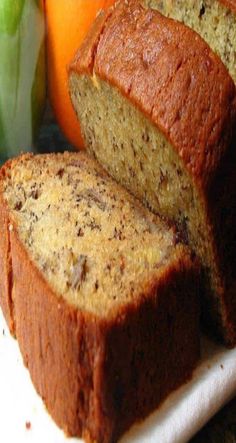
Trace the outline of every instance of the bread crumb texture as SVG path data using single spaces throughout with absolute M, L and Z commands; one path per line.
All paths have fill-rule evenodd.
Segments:
M 99 315 L 106 315 L 110 308 L 138 297 L 152 281 L 156 281 L 170 259 L 178 255 L 184 246 L 176 244 L 175 230 L 147 210 L 110 178 L 98 164 L 84 154 L 68 154 L 53 156 L 37 156 L 25 155 L 13 162 L 4 183 L 4 196 L 10 208 L 12 217 L 11 223 L 17 227 L 19 238 L 26 248 L 30 256 L 56 293 L 63 295 L 73 305 Z
M 212 245 L 209 239 L 209 228 L 204 211 L 204 204 L 192 179 L 184 167 L 181 160 L 166 138 L 136 107 L 120 94 L 117 88 L 113 88 L 103 80 L 99 79 L 99 88 L 95 87 L 91 78 L 85 75 L 78 76 L 73 74 L 71 80 L 73 87 L 74 98 L 89 152 L 93 155 L 120 184 L 124 186 L 156 213 L 161 214 L 166 218 L 173 221 L 186 240 L 201 258 L 205 268 L 212 267 L 211 283 L 216 289 L 219 285 L 219 281 L 213 255 Z

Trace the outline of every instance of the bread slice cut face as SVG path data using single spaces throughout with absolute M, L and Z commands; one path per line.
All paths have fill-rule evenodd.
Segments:
M 165 17 L 153 10 L 143 8 L 137 1 L 119 2 L 115 8 L 100 14 L 70 68 L 69 79 L 71 98 L 80 121 L 88 151 L 105 167 L 108 172 L 152 210 L 176 224 L 200 259 L 205 271 L 205 291 L 202 298 L 202 313 L 206 324 L 226 343 L 231 346 L 236 343 L 236 305 L 235 266 L 236 244 L 234 227 L 236 220 L 235 198 L 236 189 L 234 169 L 236 153 L 234 138 L 236 113 L 236 94 L 234 84 L 224 65 L 205 42 L 194 31 L 180 23 Z

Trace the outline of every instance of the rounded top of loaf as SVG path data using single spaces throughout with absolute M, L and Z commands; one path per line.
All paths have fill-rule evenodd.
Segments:
M 70 75 L 79 74 L 96 75 L 116 87 L 140 109 L 166 137 L 177 151 L 183 162 L 195 181 L 203 188 L 207 188 L 214 177 L 232 139 L 236 118 L 236 93 L 235 86 L 224 65 L 199 35 L 181 23 L 166 18 L 156 11 L 144 8 L 136 1 L 120 2 L 108 11 L 100 14 L 70 67 Z

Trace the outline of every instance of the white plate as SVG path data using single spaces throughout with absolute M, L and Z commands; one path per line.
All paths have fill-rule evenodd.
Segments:
M 168 397 L 161 407 L 142 423 L 134 426 L 122 439 L 121 443 L 183 443 L 188 441 L 226 402 L 236 394 L 236 350 L 226 350 L 212 343 L 208 340 L 203 339 L 202 346 L 202 360 L 194 375 L 193 380 Z M 77 439 L 69 439 L 64 436 L 63 432 L 58 429 L 48 414 L 41 400 L 33 388 L 28 372 L 23 365 L 17 342 L 11 338 L 0 310 L 0 442 L 5 443 L 77 443 L 82 441 Z

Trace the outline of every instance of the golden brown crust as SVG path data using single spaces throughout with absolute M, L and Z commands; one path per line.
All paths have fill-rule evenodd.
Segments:
M 16 335 L 25 363 L 29 370 L 33 382 L 38 392 L 43 399 L 49 411 L 59 426 L 63 428 L 68 435 L 81 435 L 87 428 L 96 435 L 96 424 L 100 421 L 99 412 L 99 406 L 94 402 L 93 394 L 96 398 L 96 385 L 95 381 L 100 368 L 103 342 L 97 321 L 92 315 L 82 313 L 66 303 L 63 299 L 56 296 L 37 270 L 19 241 L 15 227 L 11 234 L 11 249 L 13 268 L 13 290 L 12 297 L 14 306 L 16 329 Z
M 165 135 L 175 148 L 191 175 L 202 189 L 209 188 L 232 136 L 232 124 L 236 116 L 236 93 L 234 84 L 223 64 L 198 34 L 182 24 L 164 17 L 156 11 L 144 9 L 138 2 L 130 1 L 129 5 L 123 1 L 115 8 L 113 13 L 107 13 L 105 19 L 98 19 L 78 53 L 70 68 L 70 72 L 95 74 L 116 87 L 145 113 L 150 119 Z M 100 25 L 100 37 L 98 42 L 99 27 Z M 88 60 L 88 47 L 90 56 Z
M 187 263 L 181 260 L 170 269 L 161 283 L 157 296 L 156 288 L 146 297 L 140 305 L 132 305 L 117 317 L 115 321 L 106 323 L 72 308 L 52 293 L 37 271 L 19 242 L 17 234 L 14 229 L 11 235 L 14 283 L 13 298 L 15 310 L 16 334 L 25 363 L 29 370 L 34 384 L 56 422 L 70 435 L 84 436 L 88 441 L 107 442 L 115 441 L 134 421 L 147 415 L 174 389 L 189 378 L 199 356 L 197 305 L 195 296 L 188 291 L 186 285 L 191 287 L 194 274 L 185 270 Z M 156 355 L 162 355 L 162 364 L 156 365 Z M 188 321 L 191 326 L 187 334 L 183 332 Z M 154 331 L 158 327 L 162 331 L 161 335 Z M 179 307 L 176 313 L 175 304 Z M 181 302 L 176 297 L 181 297 Z
M 0 304 L 4 315 L 8 324 L 11 333 L 15 335 L 14 315 L 13 310 L 13 306 L 11 297 L 12 287 L 12 266 L 10 250 L 10 234 L 11 224 L 10 226 L 8 211 L 7 206 L 3 198 L 2 189 L 2 181 L 9 168 L 11 167 L 11 161 L 8 161 L 5 166 L 1 168 L 0 173 L 0 225 L 1 229 L 0 242 L 0 267 L 1 271 L 0 286 Z
M 143 297 L 103 319 L 79 310 L 71 306 L 53 292 L 29 256 L 19 238 L 16 227 L 5 204 L 6 218 L 12 225 L 9 237 L 9 254 L 12 260 L 12 301 L 14 305 L 15 331 L 24 360 L 29 370 L 34 384 L 54 419 L 69 435 L 83 436 L 88 441 L 102 443 L 114 442 L 135 420 L 143 418 L 149 413 L 174 389 L 189 378 L 199 358 L 199 331 L 197 290 L 198 268 L 194 266 L 189 256 L 181 254 L 166 270 L 158 282 L 150 282 L 146 292 Z M 2 306 L 7 305 L 9 299 L 8 292 L 3 288 L 0 301 Z M 6 241 L 0 251 L 0 261 L 5 255 Z M 7 229 L 7 223 L 0 225 L 1 237 Z M 157 364 L 157 355 L 161 355 L 161 363 Z M 7 274 L 8 270 L 4 266 L 3 271 Z
M 81 46 L 81 55 L 82 55 L 80 59 L 81 67 L 83 71 L 89 74 L 93 72 L 94 58 L 96 51 L 103 29 L 105 26 L 108 18 L 112 12 L 112 7 L 107 10 L 101 10 L 99 14 L 94 22 L 92 26 L 92 31 L 89 40 L 85 38 Z M 68 66 L 68 73 L 72 67 Z
M 233 10 L 231 11 L 235 13 L 236 13 L 236 0 L 219 0 L 220 2 L 221 3 L 229 9 Z
M 0 224 L 1 228 L 0 243 L 0 249 L 2 252 L 0 255 L 0 267 L 1 271 L 0 286 L 0 304 L 2 308 L 5 317 L 9 326 L 10 331 L 14 334 L 14 320 L 12 310 L 11 295 L 11 263 L 9 255 L 10 244 L 9 243 L 9 226 L 6 208 L 1 195 L 0 196 L 0 208 L 1 206 L 0 215 Z

